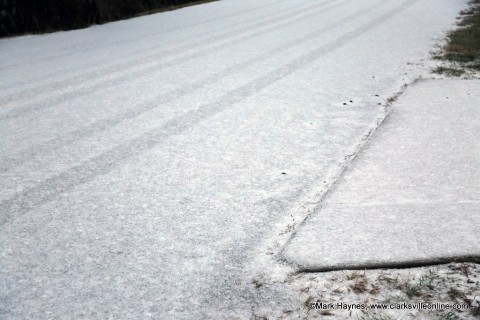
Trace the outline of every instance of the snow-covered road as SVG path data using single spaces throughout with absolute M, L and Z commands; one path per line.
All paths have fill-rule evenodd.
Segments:
M 346 158 L 383 116 L 387 99 L 424 72 L 423 61 L 467 2 L 443 0 L 225 0 L 75 31 L 0 40 L 0 182 L 0 318 L 69 318 L 190 319 L 224 318 L 231 314 L 248 319 L 256 299 L 254 269 L 275 273 L 259 265 L 268 243 L 274 243 L 283 224 L 289 232 L 288 220 L 306 203 L 314 203 L 337 175 Z

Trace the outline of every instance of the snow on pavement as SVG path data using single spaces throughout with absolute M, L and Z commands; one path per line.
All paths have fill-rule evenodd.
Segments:
M 316 192 L 330 183 L 345 155 L 375 126 L 389 97 L 424 72 L 421 65 L 436 41 L 450 26 L 467 1 L 395 0 L 262 1 L 246 0 L 225 0 L 75 31 L 0 40 L 1 79 L 0 88 L 1 181 L 0 232 L 0 314 L 5 318 L 164 318 L 187 319 L 226 317 L 231 314 L 248 319 L 256 295 L 251 270 L 259 264 L 256 253 L 264 244 L 277 236 L 275 226 Z
M 398 100 L 388 117 L 365 148 L 342 177 L 325 202 L 307 220 L 284 250 L 283 255 L 287 260 L 299 265 L 302 270 L 326 270 L 425 265 L 453 261 L 480 261 L 480 240 L 478 236 L 480 228 L 480 148 L 478 141 L 480 118 L 478 107 L 480 100 L 480 83 L 476 80 L 444 80 L 440 81 L 424 81 L 411 86 Z

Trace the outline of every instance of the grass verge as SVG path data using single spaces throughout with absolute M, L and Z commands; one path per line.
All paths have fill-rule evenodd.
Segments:
M 292 274 L 284 279 L 272 278 L 266 274 L 262 275 L 261 286 L 255 285 L 255 290 L 258 295 L 258 306 L 252 310 L 257 319 L 302 319 L 389 320 L 480 320 L 480 264 L 461 262 L 447 264 L 425 267 L 397 269 L 350 270 L 329 272 Z M 273 304 L 270 297 L 273 293 L 286 299 L 281 303 Z M 312 308 L 312 304 L 323 304 L 323 308 Z
M 463 75 L 466 70 L 471 70 L 480 71 L 480 0 L 473 0 L 469 2 L 470 7 L 460 13 L 459 24 L 459 28 L 450 32 L 447 36 L 447 43 L 440 54 L 435 57 L 450 62 L 453 66 L 441 66 L 432 71 L 436 73 L 456 77 Z

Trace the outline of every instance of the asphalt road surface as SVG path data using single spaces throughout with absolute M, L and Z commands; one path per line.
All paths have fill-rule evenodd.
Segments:
M 166 319 L 249 318 L 257 300 L 252 270 L 261 265 L 258 253 L 278 235 L 276 228 L 307 201 L 317 201 L 315 190 L 322 190 L 338 174 L 339 166 L 382 117 L 387 99 L 424 72 L 429 53 L 452 25 L 467 1 L 429 0 L 225 0 L 75 31 L 0 40 L 0 182 L 0 319 L 134 319 L 147 318 Z

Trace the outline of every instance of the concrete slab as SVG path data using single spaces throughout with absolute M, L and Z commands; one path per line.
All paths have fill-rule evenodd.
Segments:
M 391 113 L 332 191 L 322 206 L 308 218 L 286 246 L 282 254 L 285 259 L 296 264 L 304 271 L 316 271 L 380 267 L 411 266 L 463 260 L 480 261 L 480 113 L 480 82 L 465 80 L 422 81 L 408 89 L 395 104 Z

